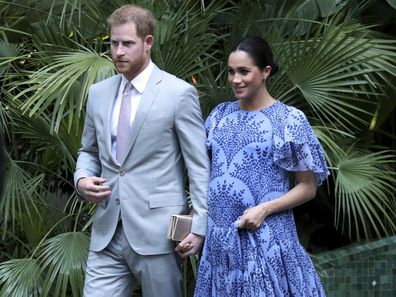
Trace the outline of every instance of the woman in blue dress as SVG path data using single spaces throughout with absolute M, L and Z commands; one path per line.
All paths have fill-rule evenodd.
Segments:
M 228 80 L 238 101 L 221 103 L 211 113 L 206 122 L 207 136 L 207 145 L 210 151 L 212 166 L 208 202 L 208 230 L 199 267 L 195 292 L 195 297 L 232 297 L 289 296 L 302 297 L 325 296 L 323 288 L 309 256 L 299 242 L 293 215 L 292 208 L 315 198 L 317 186 L 325 180 L 329 173 L 327 169 L 323 150 L 304 113 L 273 98 L 267 91 L 266 80 L 277 72 L 271 49 L 267 42 L 260 37 L 246 37 L 234 48 L 228 58 Z M 294 175 L 294 185 L 290 186 L 290 174 Z

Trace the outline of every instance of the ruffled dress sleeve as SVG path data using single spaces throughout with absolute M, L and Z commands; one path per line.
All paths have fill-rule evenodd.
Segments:
M 287 107 L 288 110 L 286 118 L 274 129 L 273 140 L 273 160 L 276 165 L 288 171 L 308 171 L 310 170 L 314 172 L 317 186 L 321 185 L 330 173 L 327 168 L 324 151 L 320 143 L 308 121 L 304 113 L 296 108 L 291 107 Z

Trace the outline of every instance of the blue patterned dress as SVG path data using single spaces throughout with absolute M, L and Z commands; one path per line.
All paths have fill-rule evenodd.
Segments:
M 288 210 L 268 216 L 257 230 L 237 229 L 238 220 L 246 209 L 257 205 L 265 201 L 275 199 L 289 191 L 289 172 L 312 170 L 315 174 L 316 182 L 319 186 L 329 174 L 326 165 L 323 150 L 304 114 L 299 110 L 277 101 L 272 105 L 257 112 L 249 112 L 240 109 L 238 101 L 219 104 L 212 112 L 206 122 L 207 136 L 207 145 L 211 153 L 212 167 L 209 191 L 208 212 L 208 230 L 200 262 L 195 292 L 195 297 L 251 297 L 270 296 L 283 297 L 287 296 L 302 297 L 325 296 L 324 291 L 310 258 L 299 242 L 292 211 Z

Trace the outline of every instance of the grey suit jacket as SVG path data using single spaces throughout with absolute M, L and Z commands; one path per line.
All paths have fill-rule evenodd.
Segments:
M 170 74 L 155 67 L 144 91 L 133 124 L 129 143 L 130 149 L 125 161 L 119 166 L 111 152 L 111 113 L 121 80 L 121 75 L 116 75 L 93 85 L 89 91 L 85 123 L 74 178 L 75 184 L 81 177 L 98 176 L 106 178 L 111 190 L 111 197 L 98 205 L 92 227 L 90 250 L 100 251 L 108 245 L 115 231 L 119 217 L 121 217 L 126 235 L 133 249 L 138 253 L 145 255 L 160 254 L 173 252 L 174 244 L 165 238 L 170 215 L 188 212 L 185 190 L 185 169 L 187 169 L 189 180 L 189 189 L 194 210 L 192 233 L 205 235 L 207 224 L 207 195 L 209 179 L 209 161 L 205 144 L 206 137 L 197 92 L 192 86 Z

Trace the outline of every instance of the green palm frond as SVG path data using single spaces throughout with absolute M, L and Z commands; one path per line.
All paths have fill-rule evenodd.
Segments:
M 176 11 L 169 8 L 157 11 L 158 17 L 158 25 L 155 34 L 155 43 L 152 51 L 153 59 L 159 67 L 183 79 L 188 79 L 204 70 L 204 65 L 208 62 L 212 62 L 213 58 L 213 45 L 221 38 L 214 31 L 210 29 L 210 23 L 220 10 L 224 4 L 213 2 L 205 7 L 204 11 L 200 9 L 197 1 L 192 0 L 181 2 Z
M 22 111 L 27 113 L 31 116 L 40 115 L 51 106 L 53 110 L 51 121 L 51 133 L 58 132 L 62 121 L 66 119 L 69 130 L 75 122 L 76 117 L 80 117 L 91 84 L 108 77 L 115 73 L 114 67 L 111 61 L 107 56 L 90 51 L 79 50 L 66 53 L 60 53 L 55 55 L 53 64 L 45 66 L 37 72 L 31 73 L 30 78 L 25 82 L 20 82 L 17 87 L 24 89 L 14 98 L 24 102 L 21 106 Z
M 75 163 L 76 153 L 80 144 L 80 138 L 73 135 L 76 131 L 72 132 L 68 131 L 67 123 L 61 122 L 59 129 L 56 134 L 51 132 L 51 125 L 49 117 L 44 113 L 35 117 L 31 118 L 25 115 L 14 116 L 15 123 L 17 126 L 15 132 L 18 137 L 30 144 L 33 154 L 41 154 L 41 166 L 45 167 L 49 174 L 48 170 L 68 172 L 72 172 L 75 168 Z M 81 127 L 82 123 L 78 126 Z
M 72 232 L 60 234 L 43 242 L 43 247 L 39 255 L 39 259 L 26 258 L 24 259 L 14 259 L 6 262 L 0 263 L 0 296 L 38 296 L 42 297 L 47 296 L 69 296 L 69 290 L 75 296 L 82 296 L 83 279 L 88 251 L 89 239 L 87 234 L 80 232 Z M 41 278 L 42 274 L 46 278 Z
M 66 200 L 67 202 L 64 208 L 64 212 L 74 219 L 74 225 L 72 231 L 80 230 L 84 232 L 89 231 L 93 221 L 95 212 L 97 207 L 97 204 L 88 203 L 84 202 L 79 198 L 77 198 L 77 193 L 73 192 L 71 196 Z
M 1 61 L 5 58 L 14 57 L 18 57 L 20 54 L 20 50 L 18 46 L 14 44 L 12 44 L 3 40 L 0 40 L 0 61 Z
M 221 68 L 220 72 L 217 76 L 212 69 L 213 67 L 208 69 L 204 71 L 198 75 L 198 85 L 197 85 L 199 92 L 203 117 L 206 118 L 214 107 L 220 103 L 226 101 L 231 101 L 236 100 L 231 89 L 229 86 L 227 75 L 227 69 L 225 66 L 225 62 L 220 62 L 219 67 Z
M 39 256 L 42 269 L 46 276 L 43 281 L 41 297 L 50 296 L 69 296 L 68 293 L 70 289 L 73 296 L 82 296 L 83 281 L 83 277 L 86 265 L 86 261 L 88 253 L 89 237 L 86 233 L 80 232 L 70 232 L 66 233 L 60 234 L 45 241 Z
M 335 208 L 336 212 L 335 223 L 336 226 L 346 230 L 350 238 L 355 237 L 359 240 L 362 236 L 366 238 L 372 237 L 372 233 L 378 236 L 383 233 L 395 232 L 396 226 L 393 220 L 396 214 L 390 199 L 396 191 L 396 178 L 395 173 L 392 167 L 396 161 L 394 152 L 362 153 L 356 150 L 349 152 L 343 158 L 338 161 L 338 173 L 335 186 L 336 203 Z
M 46 233 L 49 226 L 45 220 L 46 214 L 46 207 L 42 207 L 45 205 L 37 205 L 38 212 L 29 209 L 30 216 L 27 216 L 23 213 L 17 213 L 16 216 L 21 232 L 26 239 L 27 244 L 28 244 L 30 249 L 34 248 L 41 240 Z
M 381 38 L 374 38 L 370 40 L 365 39 L 364 41 L 371 45 L 368 49 L 363 55 L 367 60 L 368 65 L 374 69 L 380 69 L 381 71 L 377 73 L 373 73 L 378 75 L 380 79 L 386 83 L 386 84 L 393 85 L 389 78 L 384 74 L 388 74 L 394 78 L 396 71 L 396 65 L 395 61 L 396 57 L 396 40 L 389 40 Z
M 5 5 L 4 9 L 10 17 L 5 20 L 8 28 L 25 20 L 28 13 L 28 21 L 33 25 L 41 21 L 46 21 L 48 25 L 54 20 L 58 21 L 56 26 L 61 27 L 67 24 L 75 24 L 79 27 L 87 26 L 87 22 L 98 25 L 104 25 L 103 18 L 99 10 L 98 0 L 71 0 L 59 1 L 55 0 L 43 1 L 30 0 L 18 1 L 0 1 L 0 5 Z
M 16 161 L 10 160 L 7 170 L 7 174 L 5 184 L 5 189 L 4 194 L 0 202 L 0 213 L 4 220 L 2 227 L 3 228 L 3 238 L 10 222 L 13 228 L 17 222 L 18 215 L 23 213 L 26 216 L 31 219 L 34 217 L 32 213 L 38 214 L 40 213 L 36 205 L 36 202 L 41 200 L 39 193 L 41 192 L 41 187 L 44 179 L 44 175 L 40 174 L 33 176 L 27 171 L 20 167 Z
M 326 157 L 326 160 L 330 168 L 337 166 L 333 162 L 342 158 L 345 156 L 345 147 L 341 144 L 343 143 L 342 139 L 348 139 L 351 141 L 355 139 L 355 136 L 353 135 L 338 129 L 334 129 L 330 127 L 321 126 L 317 125 L 312 125 L 313 130 L 314 130 L 316 135 L 320 141 L 324 149 Z
M 41 11 L 47 16 L 47 23 L 51 22 L 54 18 L 59 20 L 59 26 L 62 26 L 66 23 L 75 25 L 78 27 L 90 27 L 90 25 L 94 25 L 104 28 L 105 26 L 105 22 L 103 22 L 101 13 L 100 12 L 98 2 L 97 0 L 73 0 L 59 1 L 54 0 L 50 1 L 44 1 L 44 3 L 47 7 L 40 7 Z M 48 7 L 48 5 L 49 4 L 52 6 Z
M 8 110 L 7 104 L 6 102 L 2 102 L 2 100 L 0 100 L 0 132 L 1 130 L 3 135 L 7 134 L 8 128 L 9 128 L 8 121 L 8 115 L 7 108 Z
M 394 87 L 396 84 L 396 78 L 392 78 L 392 84 L 387 85 L 384 89 L 386 95 L 383 101 L 382 99 L 371 121 L 370 126 L 370 130 L 379 132 L 385 134 L 392 139 L 396 140 L 396 135 L 390 131 L 383 131 L 382 125 L 388 121 L 391 123 L 392 121 L 391 117 L 396 107 L 396 100 L 391 100 L 396 97 L 396 88 Z
M 282 61 L 287 75 L 295 88 L 299 90 L 304 98 L 318 117 L 322 120 L 323 124 L 335 123 L 334 126 L 341 126 L 344 130 L 351 131 L 351 127 L 356 127 L 356 123 L 365 122 L 364 118 L 368 118 L 371 112 L 361 105 L 372 105 L 375 110 L 375 105 L 368 100 L 367 96 L 377 96 L 381 94 L 376 92 L 372 77 L 368 79 L 369 75 L 373 76 L 379 69 L 368 64 L 369 60 L 366 54 L 372 44 L 363 38 L 353 38 L 345 34 L 341 27 L 335 26 L 328 26 L 322 35 L 319 29 L 315 36 L 288 42 L 287 44 L 276 45 L 278 55 Z
M 6 26 L 0 26 L 0 30 L 4 32 L 11 33 L 19 34 L 23 35 L 27 37 L 31 37 L 31 34 L 23 31 L 14 29 Z
M 24 258 L 22 259 L 13 259 L 6 262 L 0 263 L 0 296 L 9 297 L 24 297 L 28 296 L 33 297 L 40 297 L 40 268 L 37 260 L 29 258 Z

